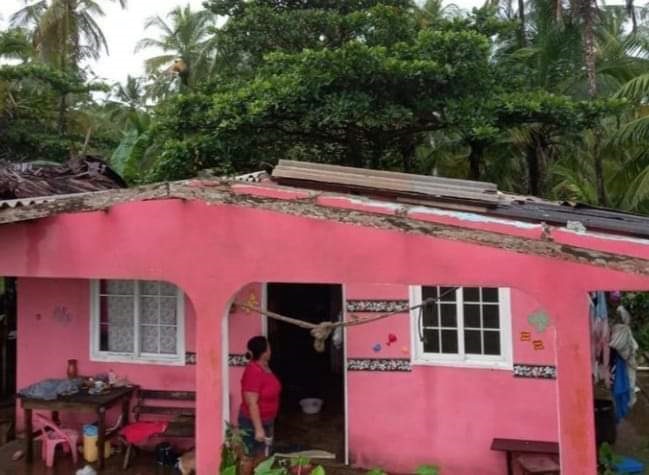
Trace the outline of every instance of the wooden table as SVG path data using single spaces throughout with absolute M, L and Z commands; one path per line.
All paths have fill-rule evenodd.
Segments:
M 516 439 L 506 439 L 496 438 L 492 440 L 491 450 L 506 452 L 508 475 L 513 475 L 513 453 L 525 453 L 538 454 L 559 455 L 559 444 L 556 442 L 540 441 Z
M 61 396 L 55 400 L 44 400 L 27 398 L 19 396 L 24 413 L 26 436 L 26 463 L 33 463 L 33 443 L 34 437 L 32 419 L 32 410 L 38 410 L 51 411 L 53 420 L 59 424 L 59 411 L 65 411 L 97 414 L 98 421 L 98 459 L 99 469 L 103 469 L 105 461 L 104 449 L 106 440 L 110 437 L 124 425 L 128 423 L 131 398 L 137 387 L 126 387 L 107 390 L 100 394 L 92 395 L 85 390 L 70 396 Z M 106 431 L 105 413 L 108 409 L 121 403 L 122 417 L 119 426 L 109 432 Z

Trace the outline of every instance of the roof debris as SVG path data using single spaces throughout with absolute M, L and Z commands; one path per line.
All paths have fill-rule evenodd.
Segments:
M 92 192 L 126 187 L 126 182 L 101 159 L 94 156 L 87 155 L 80 157 L 73 158 L 64 164 L 49 162 L 38 162 L 14 163 L 0 162 L 0 199 L 9 200 L 67 194 Z

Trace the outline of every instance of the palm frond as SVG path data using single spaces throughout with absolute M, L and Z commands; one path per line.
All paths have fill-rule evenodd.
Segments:
M 30 26 L 38 23 L 41 17 L 48 7 L 47 0 L 41 0 L 24 7 L 11 15 L 9 19 L 11 26 Z
M 649 97 L 649 72 L 638 76 L 632 79 L 625 84 L 616 92 L 615 97 L 621 98 L 625 98 L 633 100 L 642 100 Z

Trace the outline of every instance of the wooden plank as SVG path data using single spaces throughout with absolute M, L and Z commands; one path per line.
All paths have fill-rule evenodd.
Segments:
M 495 193 L 497 190 L 497 185 L 493 183 L 487 182 L 441 177 L 400 172 L 352 167 L 310 162 L 304 162 L 281 159 L 273 171 L 273 176 L 279 176 L 283 174 L 283 170 L 291 170 L 309 172 L 317 172 L 334 174 L 343 174 L 361 176 L 369 179 L 376 178 L 399 179 L 413 182 L 430 183 L 442 186 L 466 189 L 468 188 L 479 191 L 490 191 Z
M 273 178 L 280 183 L 311 186 L 325 186 L 329 189 L 336 188 L 352 191 L 364 191 L 378 193 L 397 194 L 401 193 L 412 196 L 420 196 L 441 197 L 495 204 L 500 201 L 496 185 L 489 183 L 475 182 L 396 172 L 381 171 L 313 163 L 281 160 L 273 171 Z
M 552 454 L 554 455 L 559 454 L 559 446 L 558 442 L 515 439 L 494 438 L 492 442 L 491 450 L 509 452 L 522 452 L 531 453 Z
M 171 400 L 196 401 L 196 395 L 195 391 L 179 391 L 157 390 L 139 390 L 138 394 L 139 394 L 140 399 L 153 400 Z
M 192 407 L 182 407 L 164 406 L 160 406 L 138 405 L 133 409 L 139 414 L 145 414 L 168 415 L 183 415 L 194 416 L 196 413 L 196 409 Z

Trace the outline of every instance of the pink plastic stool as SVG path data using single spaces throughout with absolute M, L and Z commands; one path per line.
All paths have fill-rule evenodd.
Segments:
M 78 457 L 77 450 L 77 445 L 79 438 L 79 434 L 76 430 L 62 428 L 58 426 L 51 420 L 39 414 L 34 414 L 35 424 L 35 428 L 43 432 L 38 438 L 42 444 L 42 457 L 45 461 L 47 467 L 53 467 L 56 447 L 62 443 L 64 451 L 72 454 L 73 461 L 76 465 Z

